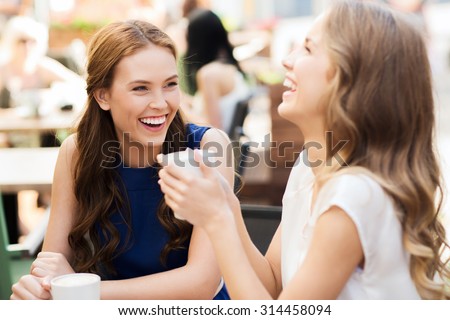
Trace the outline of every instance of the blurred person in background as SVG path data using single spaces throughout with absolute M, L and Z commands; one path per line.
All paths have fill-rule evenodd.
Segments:
M 48 30 L 46 26 L 27 16 L 15 16 L 8 20 L 3 31 L 0 47 L 0 108 L 21 107 L 26 110 L 25 116 L 38 116 L 42 110 L 44 90 L 47 90 L 49 100 L 54 101 L 74 102 L 84 99 L 85 95 L 84 91 L 85 81 L 77 74 L 46 55 L 48 47 Z M 27 222 L 36 220 L 27 218 L 31 208 L 37 209 L 39 205 L 48 205 L 50 195 L 41 194 L 38 203 L 30 204 L 29 200 L 33 199 L 38 200 L 38 193 L 29 194 L 21 191 L 22 199 L 29 199 L 24 203 L 14 195 L 3 195 L 5 206 L 12 217 L 19 215 L 21 234 L 27 234 L 33 223 Z M 15 134 L 2 135 L 3 146 L 29 146 L 34 143 L 28 134 Z M 54 134 L 42 134 L 37 138 L 40 139 L 39 146 L 54 146 L 59 144 Z M 18 203 L 23 204 L 27 212 L 17 211 Z M 48 91 L 52 86 L 58 84 L 60 89 Z M 11 239 L 12 243 L 19 241 L 18 234 Z M 74 97 L 73 101 L 67 100 L 69 95 Z M 11 234 L 15 235 L 18 231 L 11 230 Z M 51 114 L 52 108 L 45 111 Z M 60 90 L 63 86 L 68 90 Z M 59 108 L 59 104 L 52 107 Z
M 24 15 L 28 15 L 31 10 L 34 0 L 0 0 L 0 38 L 3 31 L 4 27 L 9 19 L 15 16 Z
M 183 62 L 186 90 L 189 95 L 193 96 L 191 103 L 191 109 L 187 112 L 195 121 L 208 124 L 229 133 L 231 123 L 235 108 L 238 102 L 248 97 L 250 90 L 243 71 L 233 55 L 233 48 L 228 38 L 228 33 L 225 29 L 219 17 L 211 11 L 197 8 L 189 13 L 188 17 L 187 38 L 187 47 Z
M 182 1 L 182 16 L 185 17 L 189 17 L 190 13 L 197 9 L 201 8 L 204 9 L 210 9 L 210 1 L 208 0 L 186 0 Z
M 65 82 L 74 86 L 73 91 L 77 90 L 81 93 L 85 84 L 83 79 L 76 73 L 67 68 L 57 61 L 47 56 L 48 44 L 48 30 L 46 26 L 27 16 L 17 16 L 10 19 L 6 25 L 2 37 L 2 41 L 0 47 L 0 94 L 1 108 L 7 108 L 13 106 L 13 99 L 20 97 L 21 94 L 29 90 L 50 88 L 53 83 L 58 82 Z

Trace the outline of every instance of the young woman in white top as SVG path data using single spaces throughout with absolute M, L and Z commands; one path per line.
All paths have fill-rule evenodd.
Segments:
M 242 220 L 239 203 L 231 190 L 220 183 L 220 177 L 212 168 L 202 165 L 204 178 L 182 176 L 177 168 L 169 166 L 160 172 L 160 182 L 167 204 L 195 225 L 203 228 L 211 239 L 232 299 L 436 299 L 449 298 L 449 291 L 445 291 L 444 279 L 450 279 L 449 265 L 443 261 L 442 251 L 449 248 L 445 241 L 445 231 L 439 220 L 439 210 L 442 196 L 439 170 L 434 149 L 434 110 L 430 71 L 425 44 L 419 31 L 414 28 L 407 18 L 378 4 L 359 1 L 333 1 L 331 7 L 316 20 L 302 46 L 295 49 L 282 63 L 287 70 L 285 84 L 288 88 L 278 109 L 280 114 L 297 125 L 305 136 L 305 147 L 291 173 L 284 196 L 282 221 L 265 256 L 261 255 L 252 243 Z

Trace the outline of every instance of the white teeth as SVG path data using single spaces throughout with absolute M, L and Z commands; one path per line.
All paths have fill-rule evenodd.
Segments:
M 165 116 L 161 116 L 159 117 L 154 117 L 144 118 L 138 119 L 142 122 L 146 124 L 157 125 L 159 125 L 165 122 L 166 117 Z
M 284 86 L 287 87 L 293 91 L 294 91 L 298 88 L 297 87 L 291 80 L 287 79 L 285 79 L 283 83 Z

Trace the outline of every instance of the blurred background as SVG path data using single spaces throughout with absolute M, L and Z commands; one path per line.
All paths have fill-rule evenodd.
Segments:
M 166 31 L 175 41 L 181 58 L 187 48 L 186 35 L 189 13 L 192 8 L 206 8 L 214 12 L 220 19 L 234 48 L 233 53 L 244 73 L 251 93 L 244 102 L 242 117 L 235 119 L 231 133 L 240 150 L 257 156 L 258 161 L 250 164 L 243 164 L 240 171 L 243 187 L 239 194 L 242 202 L 255 204 L 280 205 L 283 192 L 289 172 L 302 146 L 302 136 L 296 128 L 277 114 L 277 107 L 281 100 L 284 76 L 281 61 L 295 43 L 302 41 L 314 17 L 324 9 L 331 0 L 160 0 L 0 0 L 0 35 L 4 38 L 4 32 L 8 22 L 16 16 L 27 16 L 43 24 L 48 32 L 46 55 L 83 79 L 85 50 L 91 35 L 102 26 L 111 21 L 135 18 L 150 21 Z M 437 120 L 437 147 L 441 157 L 445 181 L 450 182 L 450 85 L 450 0 L 385 0 L 393 7 L 416 14 L 418 23 L 427 35 L 435 85 Z M 15 112 L 16 120 L 12 121 L 10 109 L 15 109 L 2 100 L 0 112 L 0 132 L 0 144 L 3 148 L 26 147 L 34 148 L 57 147 L 70 131 L 70 125 L 75 122 L 83 107 L 83 93 L 74 89 L 64 90 L 67 79 L 47 85 L 54 92 L 63 93 L 60 99 L 53 99 L 44 110 Z M 21 190 L 17 199 L 17 192 L 2 192 L 13 196 L 12 200 L 6 200 L 7 211 L 19 211 L 19 234 L 26 234 L 40 219 L 49 200 L 49 192 Z M 53 121 L 51 126 L 42 131 L 32 130 L 16 130 L 30 119 L 34 121 Z M 18 166 L 10 168 L 0 167 L 0 177 L 7 171 L 22 170 Z M 44 140 L 46 135 L 58 137 L 55 141 Z M 35 214 L 30 214 L 37 200 Z M 450 220 L 448 213 L 443 219 Z M 446 203 L 444 212 L 449 211 Z M 21 215 L 20 210 L 29 212 Z M 1 82 L 5 74 L 2 70 Z

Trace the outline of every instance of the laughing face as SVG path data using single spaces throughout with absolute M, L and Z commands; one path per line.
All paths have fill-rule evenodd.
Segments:
M 110 110 L 115 127 L 116 133 L 121 145 L 127 148 L 127 142 L 140 143 L 145 149 L 155 156 L 159 152 L 166 136 L 167 131 L 179 107 L 180 99 L 176 59 L 168 49 L 151 44 L 130 56 L 124 57 L 115 68 L 113 81 L 110 89 L 99 89 L 94 96 L 103 110 Z M 126 152 L 132 150 L 122 150 Z
M 324 109 L 321 105 L 322 99 L 329 85 L 331 77 L 330 70 L 331 63 L 324 46 L 322 38 L 322 32 L 324 20 L 324 16 L 320 16 L 315 22 L 307 36 L 303 44 L 296 47 L 283 62 L 283 65 L 286 69 L 286 77 L 284 83 L 288 90 L 284 92 L 282 101 L 278 110 L 280 115 L 297 125 L 306 135 L 311 128 L 315 130 L 322 128 L 324 115 Z

